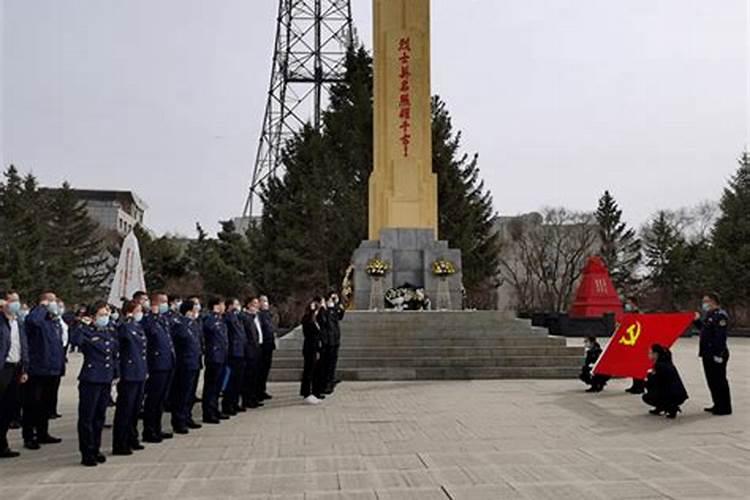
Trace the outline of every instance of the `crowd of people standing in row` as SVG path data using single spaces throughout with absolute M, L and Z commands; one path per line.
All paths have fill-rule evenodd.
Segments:
M 43 293 L 34 307 L 29 309 L 16 292 L 5 293 L 0 316 L 0 458 L 16 458 L 20 453 L 10 449 L 7 437 L 8 429 L 21 426 L 24 448 L 31 450 L 62 441 L 50 433 L 50 420 L 57 417 L 57 395 L 66 367 L 68 350 L 79 350 L 83 358 L 78 380 L 78 438 L 82 465 L 95 466 L 106 461 L 101 442 L 107 408 L 114 404 L 112 455 L 129 455 L 144 448 L 143 443 L 158 443 L 203 427 L 193 417 L 193 407 L 200 400 L 203 424 L 217 424 L 247 410 L 258 408 L 272 398 L 266 387 L 276 346 L 276 332 L 267 296 L 253 297 L 242 303 L 237 299 L 209 298 L 204 311 L 200 297 L 189 297 L 184 300 L 158 292 L 149 294 L 138 292 L 118 310 L 105 302 L 99 302 L 73 313 L 65 311 L 63 302 L 52 291 Z M 326 299 L 315 299 L 312 320 L 305 323 L 305 371 L 301 392 L 306 404 L 317 404 L 334 390 L 337 353 L 340 336 L 338 322 L 344 315 L 336 293 Z M 166 432 L 162 426 L 164 412 L 171 413 L 171 432 Z M 196 396 L 201 375 L 203 380 L 201 397 Z M 139 419 L 143 422 L 142 431 L 137 430 Z M 112 397 L 113 384 L 116 388 L 115 402 Z
M 732 415 L 731 395 L 727 374 L 729 351 L 727 342 L 729 323 L 729 315 L 721 306 L 720 299 L 717 293 L 708 293 L 702 300 L 701 312 L 696 313 L 694 327 L 700 331 L 699 352 L 713 405 L 705 408 L 705 412 L 718 416 Z M 671 351 L 665 346 L 655 344 L 650 346 L 649 355 L 652 366 L 645 379 L 633 379 L 633 384 L 625 391 L 632 394 L 639 394 L 647 405 L 653 407 L 649 412 L 653 415 L 663 415 L 673 420 L 681 410 L 680 406 L 687 400 L 689 396 L 673 360 Z M 601 392 L 609 380 L 608 376 L 594 373 L 593 368 L 603 351 L 596 337 L 586 337 L 585 342 L 586 354 L 580 377 L 589 387 L 586 392 Z M 637 299 L 632 297 L 627 299 L 624 310 L 628 313 L 640 313 Z

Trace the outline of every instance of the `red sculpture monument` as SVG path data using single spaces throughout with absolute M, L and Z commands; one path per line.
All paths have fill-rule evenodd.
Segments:
M 569 317 L 574 318 L 588 318 L 601 317 L 606 314 L 614 314 L 618 322 L 624 312 L 622 302 L 615 288 L 606 265 L 600 256 L 594 256 L 589 259 L 583 271 L 581 282 L 574 301 L 569 311 Z

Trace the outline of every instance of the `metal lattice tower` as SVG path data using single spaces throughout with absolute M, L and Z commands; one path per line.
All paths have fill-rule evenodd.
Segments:
M 330 85 L 341 81 L 344 77 L 346 54 L 353 41 L 351 6 L 350 0 L 279 0 L 276 40 L 272 66 L 270 86 L 263 125 L 248 197 L 242 214 L 247 218 L 253 215 L 254 204 L 264 183 L 271 177 L 276 176 L 280 167 L 282 150 L 287 140 L 307 123 L 311 123 L 318 131 L 321 126 L 321 111 Z

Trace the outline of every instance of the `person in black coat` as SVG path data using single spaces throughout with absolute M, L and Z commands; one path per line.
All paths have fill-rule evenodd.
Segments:
M 123 309 L 124 321 L 117 327 L 120 373 L 120 379 L 117 386 L 117 394 L 116 407 L 113 426 L 113 455 L 131 455 L 134 450 L 142 450 L 144 446 L 139 443 L 139 434 L 137 428 L 138 415 L 142 407 L 145 385 L 148 374 L 147 347 L 147 336 L 141 324 L 144 315 L 141 302 L 133 300 L 126 303 Z
M 219 398 L 223 385 L 225 369 L 227 364 L 229 351 L 229 343 L 226 323 L 224 321 L 225 304 L 221 298 L 216 297 L 210 299 L 208 303 L 209 314 L 203 319 L 204 349 L 205 368 L 204 375 L 202 399 L 203 422 L 209 424 L 218 424 L 222 420 L 230 417 L 226 414 L 220 411 Z
M 584 344 L 586 351 L 585 359 L 579 377 L 582 381 L 590 386 L 585 392 L 601 392 L 609 379 L 610 378 L 602 375 L 593 375 L 592 369 L 602 353 L 602 349 L 598 342 L 596 337 L 592 336 L 585 339 Z
M 260 401 L 271 400 L 272 398 L 267 389 L 267 384 L 273 360 L 273 354 L 275 350 L 275 327 L 273 323 L 273 318 L 268 297 L 262 295 L 258 300 L 259 306 L 258 316 L 260 321 L 262 337 L 261 354 L 258 376 L 258 386 L 257 393 Z
M 112 384 L 119 375 L 119 352 L 116 328 L 111 324 L 110 310 L 106 303 L 100 302 L 93 306 L 74 328 L 78 348 L 83 356 L 83 360 L 79 377 L 78 431 L 79 447 L 82 457 L 82 465 L 92 467 L 105 462 L 106 458 L 101 452 L 101 439 L 107 408 L 109 404 Z
M 241 387 L 242 404 L 239 406 L 240 410 L 245 409 L 254 409 L 263 406 L 258 393 L 259 384 L 258 382 L 261 364 L 261 357 L 263 340 L 262 327 L 258 313 L 259 301 L 257 298 L 251 298 L 246 301 L 246 308 L 240 313 L 239 317 L 247 336 L 247 341 L 245 355 L 245 369 L 243 381 Z
M 239 300 L 231 298 L 225 302 L 226 310 L 224 319 L 227 329 L 229 348 L 228 356 L 229 378 L 222 402 L 222 413 L 232 416 L 245 411 L 245 408 L 240 406 L 240 394 L 245 376 L 246 362 L 246 355 L 248 340 L 247 333 L 241 319 L 241 306 Z
M 705 376 L 714 405 L 705 409 L 705 411 L 716 415 L 732 415 L 731 394 L 727 374 L 727 367 L 729 359 L 729 351 L 727 342 L 729 323 L 729 314 L 721 308 L 718 293 L 709 293 L 703 299 L 702 307 L 704 316 L 697 312 L 695 324 L 700 330 L 699 353 L 703 365 Z
M 655 343 L 651 348 L 649 356 L 654 364 L 646 379 L 646 392 L 642 397 L 645 403 L 654 407 L 649 413 L 656 415 L 666 414 L 667 418 L 674 419 L 681 410 L 680 406 L 688 399 L 688 395 L 677 370 L 672 361 L 671 352 L 666 348 Z
M 313 300 L 307 307 L 302 320 L 302 327 L 304 339 L 302 352 L 304 360 L 304 365 L 300 390 L 300 395 L 303 397 L 306 404 L 317 405 L 322 401 L 314 395 L 314 391 L 317 387 L 315 382 L 318 377 L 321 350 L 323 346 L 321 338 L 321 330 L 319 321 L 322 310 L 320 306 L 319 300 Z
M 336 372 L 338 361 L 339 350 L 341 343 L 341 332 L 340 323 L 343 319 L 345 314 L 345 310 L 341 303 L 337 293 L 331 292 L 328 297 L 327 308 L 330 331 L 328 350 L 326 354 L 326 362 L 324 368 L 326 372 L 326 382 L 323 392 L 325 394 L 332 394 L 338 382 L 336 378 Z

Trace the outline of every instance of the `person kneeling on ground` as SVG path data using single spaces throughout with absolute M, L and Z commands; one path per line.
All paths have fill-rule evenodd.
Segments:
M 646 392 L 642 398 L 645 403 L 655 408 L 649 411 L 654 415 L 659 415 L 666 413 L 667 418 L 674 419 L 681 410 L 680 406 L 688 399 L 688 395 L 677 370 L 672 361 L 672 355 L 669 349 L 654 343 L 649 353 L 650 358 L 655 364 L 649 373 L 646 382 Z
M 590 386 L 585 392 L 601 392 L 608 381 L 608 377 L 600 375 L 593 375 L 592 369 L 602 352 L 602 348 L 597 341 L 596 337 L 592 336 L 586 338 L 584 342 L 584 346 L 586 350 L 586 357 L 579 377 L 582 381 Z

